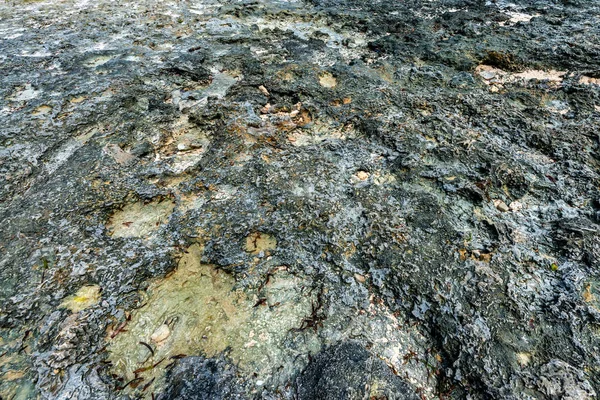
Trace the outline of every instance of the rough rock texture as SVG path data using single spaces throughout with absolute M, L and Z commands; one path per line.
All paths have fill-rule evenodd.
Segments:
M 248 399 L 351 398 L 369 394 L 376 398 L 473 399 L 592 399 L 600 390 L 600 195 L 599 189 L 600 91 L 600 2 L 596 0 L 525 0 L 518 2 L 466 0 L 390 1 L 363 0 L 167 1 L 9 0 L 0 4 L 0 393 L 2 399 L 233 398 Z
M 381 360 L 371 355 L 366 350 L 356 343 L 344 343 L 320 352 L 311 362 L 298 380 L 298 399 L 304 400 L 315 399 L 365 399 L 363 398 L 410 400 L 418 398 L 414 391 L 399 378 L 393 374 L 392 370 Z
M 236 398 L 235 393 L 231 388 L 232 384 L 233 371 L 231 367 L 221 360 L 205 359 L 201 357 L 190 356 L 182 359 L 169 373 L 170 386 L 166 389 L 165 393 L 160 395 L 159 399 L 163 400 L 172 399 L 185 399 L 194 400 L 211 399 L 218 400 Z

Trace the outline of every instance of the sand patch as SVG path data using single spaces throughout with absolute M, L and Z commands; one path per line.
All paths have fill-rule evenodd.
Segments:
M 586 76 L 582 76 L 581 78 L 580 76 L 579 82 L 580 84 L 591 85 L 591 84 L 600 86 L 600 79 L 598 78 L 594 78 Z
M 568 72 L 550 69 L 546 71 L 530 69 L 517 73 L 513 73 L 488 65 L 479 65 L 475 71 L 484 81 L 487 85 L 494 86 L 499 86 L 508 83 L 528 83 L 532 81 L 544 81 L 556 86 L 561 85 Z M 590 85 L 600 85 L 600 79 L 585 76 L 581 76 L 578 81 L 579 84 Z
M 488 65 L 479 65 L 475 71 L 483 80 L 486 85 L 490 86 L 490 90 L 497 93 L 504 84 L 527 84 L 531 82 L 542 81 L 553 87 L 558 87 L 562 85 L 563 79 L 567 72 L 565 71 L 550 70 L 546 71 L 542 70 L 528 70 L 517 73 L 513 73 Z
M 561 71 L 551 70 L 547 71 L 539 70 L 528 70 L 518 73 L 511 73 L 495 67 L 487 65 L 479 65 L 476 69 L 476 73 L 481 76 L 486 84 L 501 84 L 522 81 L 528 81 L 535 80 L 561 83 L 567 71 Z
M 327 140 L 343 140 L 355 138 L 357 134 L 352 125 L 348 125 L 339 127 L 334 127 L 316 120 L 309 129 L 295 129 L 287 135 L 288 140 L 295 146 L 299 147 L 318 144 Z
M 203 157 L 211 143 L 209 134 L 188 121 L 188 116 L 184 115 L 173 124 L 170 136 L 165 139 L 158 152 L 159 159 L 166 160 L 169 164 L 172 171 L 178 175 L 197 165 Z
M 32 113 L 33 116 L 42 116 L 47 114 L 51 112 L 52 111 L 52 107 L 47 105 L 44 105 L 37 107 Z
M 97 56 L 91 58 L 86 61 L 84 65 L 89 68 L 95 68 L 105 64 L 114 58 L 111 56 Z

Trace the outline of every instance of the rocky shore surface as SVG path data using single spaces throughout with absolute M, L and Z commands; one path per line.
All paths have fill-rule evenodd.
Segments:
M 44 399 L 594 399 L 600 391 L 600 0 L 524 0 L 518 2 L 466 0 L 266 0 L 220 1 L 6 0 L 0 6 L 0 399 Z

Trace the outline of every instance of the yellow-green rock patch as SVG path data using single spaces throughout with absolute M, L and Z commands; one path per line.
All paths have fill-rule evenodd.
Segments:
M 203 248 L 197 244 L 191 246 L 180 261 L 177 270 L 169 276 L 151 283 L 143 307 L 132 312 L 131 319 L 121 332 L 109 334 L 108 341 L 109 358 L 113 365 L 113 372 L 124 378 L 125 382 L 135 378 L 143 378 L 141 386 L 153 379 L 152 390 L 159 390 L 167 365 L 175 358 L 182 355 L 195 355 L 216 356 L 227 350 L 227 355 L 243 374 L 269 377 L 284 361 L 285 357 L 291 350 L 285 348 L 284 340 L 293 328 L 301 327 L 303 320 L 311 313 L 312 297 L 301 292 L 305 282 L 281 269 L 271 274 L 265 283 L 253 294 L 236 288 L 233 276 L 208 264 L 200 263 Z
M 254 254 L 258 254 L 269 250 L 273 250 L 276 248 L 277 244 L 276 238 L 271 235 L 264 233 L 259 232 L 255 232 L 247 236 L 245 243 L 245 250 L 250 253 Z
M 89 286 L 84 286 L 78 290 L 75 294 L 64 299 L 61 305 L 62 308 L 66 308 L 70 310 L 75 313 L 81 311 L 90 307 L 98 303 L 101 297 L 101 291 L 99 285 L 87 285 Z
M 169 217 L 173 211 L 175 204 L 169 200 L 165 200 L 159 201 L 157 200 L 149 203 L 137 202 L 126 205 L 123 209 L 115 212 L 112 216 L 107 226 L 112 236 L 116 238 L 123 237 L 147 237 L 155 231 L 163 224 L 167 222 Z

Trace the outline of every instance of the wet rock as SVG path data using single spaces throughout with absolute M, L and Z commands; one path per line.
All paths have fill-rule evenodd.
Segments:
M 590 384 L 585 378 L 583 372 L 560 360 L 554 360 L 549 363 L 541 367 L 538 382 L 538 386 L 547 397 L 553 399 L 591 399 L 596 397 L 596 393 L 593 389 Z
M 151 143 L 147 141 L 144 141 L 132 147 L 131 152 L 131 154 L 137 157 L 143 157 L 148 155 L 152 153 L 154 149 Z
M 299 400 L 323 399 L 356 400 L 366 398 L 379 398 L 403 400 L 418 400 L 414 390 L 399 377 L 395 375 L 385 363 L 371 354 L 363 347 L 357 343 L 349 342 L 333 346 L 318 353 L 297 380 L 297 394 Z
M 247 2 L 222 5 L 210 0 L 190 2 L 34 1 L 0 2 L 0 29 L 2 33 L 0 113 L 0 397 L 69 399 L 149 398 L 168 393 L 171 397 L 295 399 L 297 395 L 331 397 L 416 395 L 424 399 L 592 397 L 600 388 L 597 323 L 600 319 L 598 164 L 599 102 L 598 3 L 587 1 L 405 1 L 325 0 Z M 175 361 L 189 357 L 189 365 L 170 377 Z M 189 381 L 196 392 L 180 389 Z
M 209 399 L 222 400 L 236 398 L 244 398 L 236 396 L 234 385 L 235 372 L 234 368 L 222 360 L 214 359 L 208 359 L 201 357 L 185 357 L 177 362 L 169 373 L 168 382 L 168 389 L 156 398 L 160 400 L 174 400 L 179 399 L 200 400 Z

